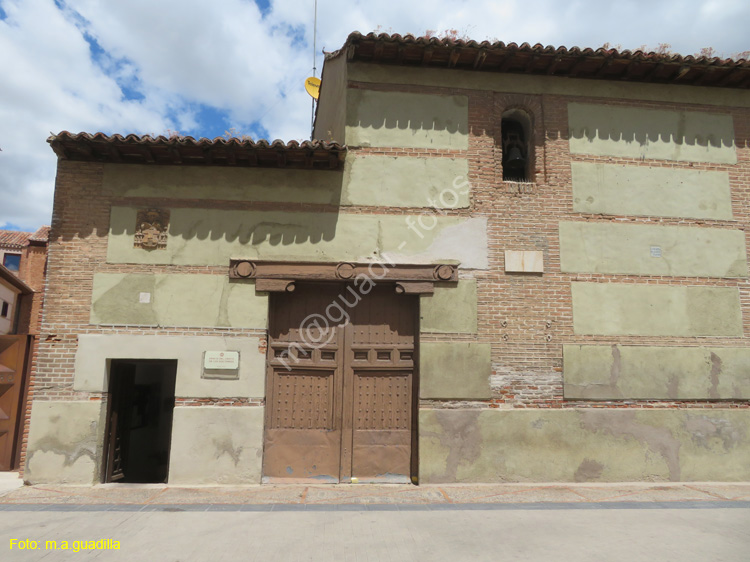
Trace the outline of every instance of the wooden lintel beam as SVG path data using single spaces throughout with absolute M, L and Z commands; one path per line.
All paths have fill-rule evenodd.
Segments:
M 692 69 L 692 67 L 688 65 L 682 65 L 678 70 L 676 74 L 673 78 L 673 80 L 680 80 L 684 78 L 687 74 L 689 74 Z
M 227 159 L 227 163 L 230 165 L 235 166 L 237 162 L 236 159 L 236 154 L 234 150 L 230 149 L 226 151 Z
M 589 59 L 582 57 L 579 61 L 574 64 L 569 73 L 571 77 L 575 77 L 579 74 L 581 70 L 589 61 Z
M 455 67 L 460 57 L 461 52 L 458 48 L 454 48 L 451 52 L 448 59 L 448 67 L 451 68 Z
M 734 69 L 726 69 L 726 71 L 722 77 L 712 85 L 716 86 L 721 87 L 725 86 L 734 82 L 736 78 L 738 73 L 736 73 Z
M 707 82 L 711 82 L 711 78 L 713 78 L 716 74 L 716 68 L 703 68 L 703 73 L 691 82 L 692 85 L 702 85 Z
M 329 168 L 333 170 L 337 168 L 339 163 L 338 155 L 334 153 L 330 153 L 329 156 Z
M 278 167 L 282 168 L 286 167 L 287 163 L 287 153 L 282 150 L 277 152 L 277 163 Z
M 117 163 L 121 163 L 122 161 L 122 156 L 116 146 L 110 144 L 108 149 L 110 156 L 113 161 Z
M 528 62 L 524 68 L 524 73 L 531 73 L 536 65 L 536 64 L 539 59 L 539 55 L 533 54 L 530 58 Z
M 148 147 L 144 146 L 141 147 L 141 148 L 144 158 L 147 163 L 155 163 L 155 158 L 152 152 Z
M 385 41 L 380 40 L 376 41 L 373 54 L 373 59 L 376 63 L 381 59 L 383 54 L 385 45 Z
M 64 147 L 59 141 L 54 141 L 56 142 L 51 143 L 51 147 L 59 159 L 67 160 L 68 156 L 67 152 Z
M 79 152 L 84 154 L 85 155 L 90 158 L 93 157 L 93 150 L 90 144 L 86 143 L 75 144 L 75 149 Z
M 633 61 L 631 61 L 628 65 L 625 72 L 621 78 L 624 79 L 629 79 L 636 74 L 636 70 L 640 68 L 640 64 Z
M 423 53 L 422 64 L 423 66 L 427 66 L 430 62 L 434 53 L 434 48 L 431 46 L 425 48 Z
M 549 65 L 546 70 L 546 74 L 549 75 L 554 75 L 554 73 L 559 66 L 561 61 L 562 61 L 562 57 L 560 56 L 556 56 Z
M 656 76 L 661 69 L 663 68 L 664 64 L 664 63 L 659 62 L 661 63 L 656 63 L 650 72 L 644 76 L 644 81 L 649 82 L 653 81 Z
M 405 48 L 402 44 L 398 44 L 397 47 L 397 54 L 396 58 L 398 64 L 403 64 L 403 63 Z
M 169 148 L 169 154 L 171 155 L 173 163 L 178 164 L 182 164 L 182 159 L 181 155 L 179 151 L 175 146 Z
M 515 60 L 513 54 L 508 54 L 503 60 L 498 69 L 499 72 L 506 72 L 514 61 Z
M 473 69 L 477 70 L 481 69 L 482 66 L 487 57 L 487 51 L 484 49 L 480 49 L 477 53 L 474 60 L 473 65 Z
M 258 157 L 257 150 L 253 150 L 253 151 L 248 153 L 247 158 L 249 167 L 250 166 L 257 166 L 258 164 Z
M 594 76 L 598 78 L 602 77 L 602 76 L 606 75 L 606 72 L 614 61 L 614 58 L 606 58 L 601 66 L 596 71 Z

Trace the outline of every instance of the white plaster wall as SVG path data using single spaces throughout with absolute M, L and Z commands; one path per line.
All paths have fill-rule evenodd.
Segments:
M 174 412 L 168 483 L 193 485 L 200 484 L 259 484 L 261 480 L 263 441 L 264 407 L 175 407 Z

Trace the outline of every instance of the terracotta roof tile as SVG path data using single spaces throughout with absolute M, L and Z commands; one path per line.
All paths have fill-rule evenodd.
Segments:
M 377 63 L 516 73 L 549 75 L 645 82 L 685 84 L 750 89 L 750 61 L 665 54 L 650 52 L 609 49 L 572 48 L 510 43 L 421 37 L 353 32 L 348 37 L 342 48 L 326 55 L 327 60 L 346 54 L 348 59 Z
M 0 230 L 0 247 L 15 249 L 20 249 L 28 245 L 29 240 L 33 233 L 27 232 L 4 230 Z
M 140 136 L 132 134 L 125 136 L 118 134 L 109 136 L 100 132 L 93 134 L 61 132 L 46 139 L 60 159 L 106 162 L 153 164 L 174 164 L 267 167 L 283 168 L 338 169 L 342 166 L 347 148 L 337 143 L 321 141 L 290 141 L 286 143 L 280 140 L 250 140 L 234 138 L 196 139 L 190 136 L 164 137 Z
M 31 242 L 44 243 L 48 243 L 49 239 L 50 226 L 43 225 L 29 237 L 29 241 Z

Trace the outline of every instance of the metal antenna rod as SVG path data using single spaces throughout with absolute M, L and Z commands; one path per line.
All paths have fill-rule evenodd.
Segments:
M 316 77 L 316 51 L 317 29 L 317 0 L 314 0 L 314 18 L 313 41 L 313 77 Z M 312 98 L 311 103 L 311 133 L 310 137 L 313 141 L 314 126 L 315 112 L 315 98 Z

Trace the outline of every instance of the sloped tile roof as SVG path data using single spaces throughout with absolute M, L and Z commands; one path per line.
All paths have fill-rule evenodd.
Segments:
M 49 239 L 50 226 L 43 225 L 29 237 L 29 242 L 42 243 L 48 243 Z
M 348 37 L 342 48 L 326 55 L 327 60 L 344 55 L 350 60 L 411 66 L 452 68 L 483 71 L 630 81 L 711 86 L 750 89 L 750 61 L 665 54 L 650 52 L 609 49 L 572 48 L 510 43 L 421 37 L 353 32 Z
M 190 136 L 164 137 L 140 136 L 132 134 L 125 136 L 117 134 L 109 136 L 100 132 L 94 134 L 61 132 L 46 139 L 60 159 L 103 162 L 153 164 L 178 164 L 313 169 L 326 170 L 339 169 L 343 164 L 347 148 L 337 143 L 318 141 L 289 142 L 260 140 L 256 141 L 236 138 L 196 139 Z
M 0 247 L 7 249 L 21 249 L 26 246 L 27 246 L 32 233 L 28 232 L 24 232 L 7 230 L 0 230 Z

